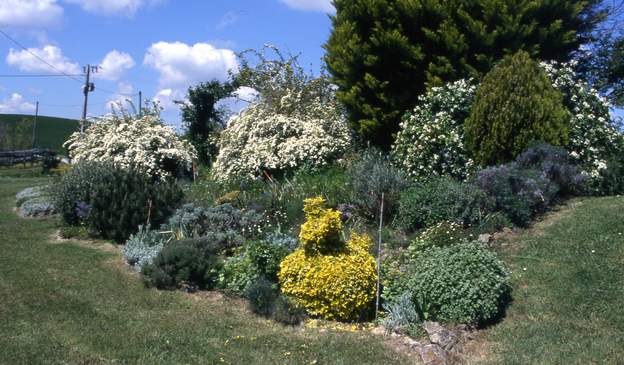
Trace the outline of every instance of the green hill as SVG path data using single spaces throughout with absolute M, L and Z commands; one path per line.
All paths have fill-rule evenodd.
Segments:
M 40 148 L 48 148 L 61 153 L 65 152 L 62 144 L 66 141 L 70 134 L 78 130 L 80 121 L 71 119 L 43 116 L 38 116 L 37 121 L 35 141 L 35 147 Z M 30 149 L 32 146 L 32 132 L 34 115 L 0 114 L 0 150 L 25 149 Z

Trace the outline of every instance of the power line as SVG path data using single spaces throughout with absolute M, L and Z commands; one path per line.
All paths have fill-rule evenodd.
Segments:
M 7 34 L 7 33 L 0 29 L 0 34 L 7 38 L 8 39 L 16 45 L 30 54 L 57 72 L 78 82 L 82 84 L 82 81 L 72 75 L 66 73 L 61 70 L 60 70 L 53 65 L 48 62 L 29 49 L 27 48 Z
M 51 77 L 58 77 L 77 76 L 84 76 L 81 74 L 74 74 L 70 75 L 60 74 L 0 74 L 0 78 L 18 78 L 22 77 L 27 78 Z

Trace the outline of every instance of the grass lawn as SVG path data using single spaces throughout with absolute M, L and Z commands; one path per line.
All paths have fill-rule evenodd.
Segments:
M 398 364 L 414 362 L 389 348 L 383 340 L 368 333 L 340 333 L 287 327 L 267 321 L 249 313 L 241 301 L 217 296 L 200 296 L 145 288 L 137 275 L 124 266 L 118 249 L 101 244 L 96 248 L 80 243 L 54 241 L 56 222 L 52 219 L 21 219 L 12 211 L 15 193 L 26 187 L 44 183 L 45 179 L 0 177 L 0 364 L 80 363 L 91 364 L 125 363 L 162 364 L 190 363 L 261 364 Z
M 497 325 L 485 331 L 474 346 L 487 357 L 485 363 L 510 364 L 624 364 L 624 196 L 575 200 L 559 211 L 551 214 L 532 229 L 507 241 L 501 253 L 504 260 L 512 267 L 513 302 L 507 313 L 507 317 Z

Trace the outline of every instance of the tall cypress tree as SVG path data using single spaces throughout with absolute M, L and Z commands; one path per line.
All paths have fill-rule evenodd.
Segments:
M 503 56 L 525 49 L 533 58 L 563 61 L 569 59 L 571 53 L 588 40 L 590 33 L 602 18 L 599 8 L 600 0 L 333 0 L 337 12 L 332 18 L 333 28 L 329 40 L 325 45 L 327 66 L 339 88 L 338 97 L 345 104 L 351 124 L 365 139 L 386 149 L 391 145 L 402 114 L 413 107 L 419 95 L 429 87 L 466 77 L 480 77 L 489 71 Z

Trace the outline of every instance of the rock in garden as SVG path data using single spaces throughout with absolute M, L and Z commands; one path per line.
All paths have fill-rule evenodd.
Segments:
M 454 332 L 449 330 L 437 322 L 425 321 L 423 326 L 429 337 L 430 341 L 434 344 L 439 345 L 442 349 L 446 350 L 450 350 L 458 343 L 460 339 Z
M 488 234 L 482 234 L 478 236 L 478 241 L 485 244 L 490 243 L 492 240 L 492 235 Z

